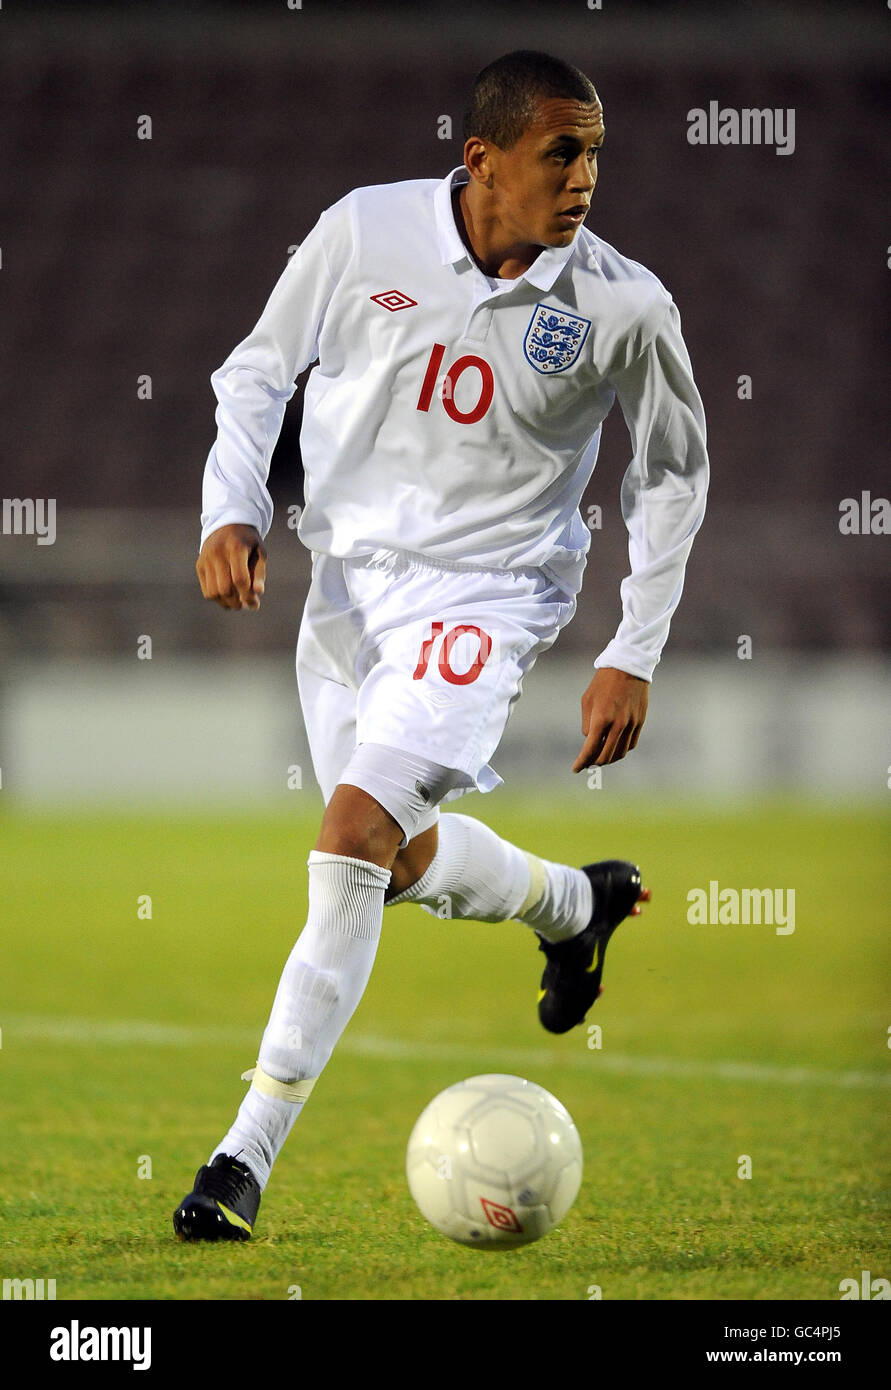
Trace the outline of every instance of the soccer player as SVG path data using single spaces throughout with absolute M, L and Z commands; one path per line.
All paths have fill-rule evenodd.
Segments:
M 649 899 L 635 864 L 612 860 L 577 868 L 548 862 L 509 843 L 473 817 L 439 814 L 440 805 L 475 788 L 487 793 L 501 781 L 489 765 L 526 672 L 574 614 L 590 537 L 578 507 L 596 459 L 602 422 L 617 397 L 634 446 L 621 497 L 629 535 L 630 573 L 622 583 L 623 618 L 581 699 L 583 743 L 572 770 L 616 762 L 636 746 L 647 709 L 649 685 L 681 594 L 686 560 L 704 511 L 708 467 L 703 412 L 673 301 L 656 277 L 585 229 L 604 132 L 603 109 L 590 79 L 558 58 L 523 50 L 498 59 L 478 75 L 465 124 L 464 164 L 444 178 L 359 188 L 326 211 L 285 269 L 256 327 L 213 376 L 218 434 L 205 468 L 199 574 L 203 595 L 229 609 L 257 609 L 263 595 L 272 504 L 265 485 L 271 455 L 296 378 L 311 362 L 301 440 L 307 491 L 298 534 L 313 554 L 312 577 L 297 645 L 297 678 L 313 764 L 327 806 L 308 863 L 308 918 L 283 971 L 246 1096 L 235 1119 L 174 1214 L 175 1231 L 192 1239 L 248 1239 L 275 1159 L 364 992 L 374 961 L 385 904 L 418 903 L 441 916 L 526 923 L 547 957 L 539 997 L 539 1020 L 556 1034 L 580 1024 L 600 992 L 605 948 L 616 926 Z

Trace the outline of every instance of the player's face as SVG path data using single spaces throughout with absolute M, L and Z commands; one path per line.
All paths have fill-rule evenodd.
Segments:
M 490 164 L 497 214 L 504 230 L 521 242 L 541 246 L 559 247 L 569 245 L 585 218 L 597 179 L 597 152 L 604 139 L 603 113 L 599 99 L 587 104 L 573 99 L 551 98 L 539 100 L 536 119 L 507 151 L 490 146 Z

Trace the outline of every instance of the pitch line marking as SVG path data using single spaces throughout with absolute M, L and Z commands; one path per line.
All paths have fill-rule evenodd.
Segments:
M 728 1082 L 761 1082 L 772 1084 L 828 1086 L 840 1089 L 885 1089 L 891 1087 L 891 1075 L 875 1071 L 832 1071 L 810 1066 L 789 1066 L 731 1061 L 703 1061 L 602 1052 L 564 1053 L 537 1048 L 500 1047 L 490 1044 L 435 1043 L 415 1042 L 377 1036 L 346 1033 L 337 1049 L 351 1055 L 395 1061 L 451 1062 L 483 1067 L 486 1060 L 525 1069 L 554 1067 L 571 1070 L 668 1079 L 707 1078 Z M 262 1026 L 252 1029 L 155 1023 L 149 1020 L 111 1020 L 80 1017 L 0 1013 L 0 1025 L 4 1030 L 4 1046 L 0 1061 L 18 1039 L 46 1043 L 84 1045 L 107 1043 L 134 1046 L 184 1047 L 203 1046 L 239 1046 L 254 1054 L 262 1037 Z

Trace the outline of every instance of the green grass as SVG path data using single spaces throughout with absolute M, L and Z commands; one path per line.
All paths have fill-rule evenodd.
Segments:
M 3 1139 L 0 1161 L 0 1277 L 56 1278 L 58 1299 L 286 1300 L 299 1285 L 303 1299 L 585 1299 L 595 1283 L 606 1300 L 836 1299 L 841 1278 L 890 1274 L 886 1172 L 888 1043 L 885 827 L 874 812 L 770 806 L 714 815 L 671 806 L 639 816 L 631 805 L 569 812 L 501 795 L 465 805 L 522 845 L 568 863 L 615 855 L 640 859 L 655 899 L 642 918 L 623 927 L 610 948 L 606 993 L 589 1020 L 602 1026 L 602 1048 L 592 1051 L 585 1027 L 557 1040 L 543 1033 L 533 1012 L 541 959 L 526 927 L 437 921 L 411 906 L 390 911 L 369 990 L 275 1168 L 253 1242 L 239 1247 L 187 1247 L 174 1239 L 169 1216 L 237 1108 L 279 974 L 305 911 L 305 862 L 317 819 L 149 820 L 7 816 L 0 824 L 5 872 L 0 1003 Z M 417 1115 L 438 1089 L 486 1069 L 521 1072 L 556 1093 L 574 1115 L 586 1151 L 583 1190 L 561 1227 L 535 1246 L 494 1256 L 454 1245 L 431 1231 L 414 1207 L 404 1180 L 404 1146 Z M 724 886 L 796 889 L 796 932 L 779 937 L 770 926 L 692 926 L 686 921 L 687 892 L 714 879 Z M 107 1031 L 107 1024 L 135 1020 L 188 1030 L 155 1042 Z M 744 1076 L 720 1074 L 724 1061 L 752 1068 Z M 151 896 L 151 919 L 137 915 L 139 895 Z M 740 1155 L 751 1157 L 752 1179 L 738 1178 Z

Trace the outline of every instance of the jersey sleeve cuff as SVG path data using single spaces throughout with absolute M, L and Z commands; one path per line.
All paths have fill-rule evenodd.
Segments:
M 614 668 L 644 680 L 650 683 L 659 658 L 645 659 L 637 652 L 613 640 L 596 658 L 594 663 L 595 669 Z
M 227 525 L 240 524 L 253 526 L 264 540 L 271 524 L 271 518 L 267 518 L 246 507 L 229 509 L 216 517 L 202 520 L 202 529 L 200 539 L 200 547 L 216 531 Z

